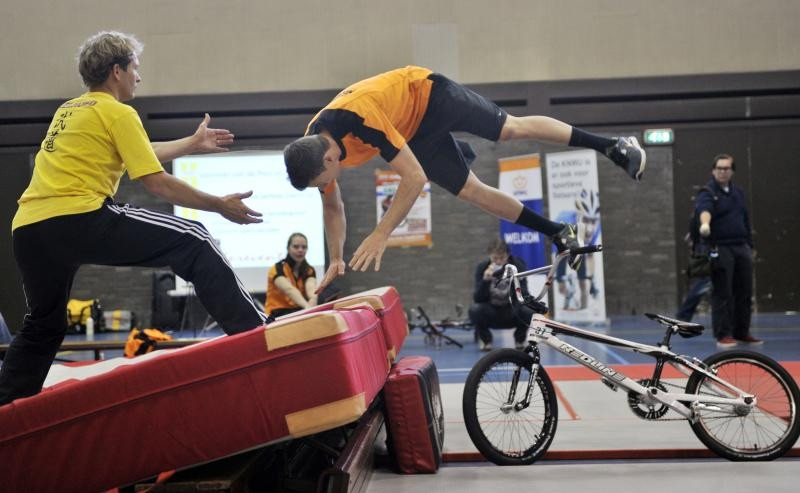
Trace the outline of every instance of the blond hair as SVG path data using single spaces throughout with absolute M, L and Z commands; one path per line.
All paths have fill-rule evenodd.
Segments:
M 88 38 L 80 47 L 77 59 L 79 72 L 85 85 L 90 88 L 104 84 L 115 64 L 119 64 L 122 69 L 127 71 L 128 66 L 134 56 L 138 57 L 144 46 L 133 35 L 112 31 L 101 31 Z

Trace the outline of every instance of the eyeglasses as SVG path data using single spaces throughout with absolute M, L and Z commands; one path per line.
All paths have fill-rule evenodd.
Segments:
M 732 167 L 716 167 L 713 169 L 720 171 L 732 171 Z

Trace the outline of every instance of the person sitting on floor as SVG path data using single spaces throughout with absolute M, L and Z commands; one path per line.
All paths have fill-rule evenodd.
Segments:
M 317 286 L 315 269 L 307 263 L 306 256 L 308 245 L 307 237 L 301 233 L 291 233 L 287 243 L 287 253 L 286 257 L 272 266 L 268 274 L 267 294 L 265 312 L 274 318 L 317 305 L 317 297 L 315 293 Z
M 523 307 L 516 314 L 510 303 L 509 296 L 510 280 L 498 281 L 506 264 L 514 264 L 520 272 L 525 270 L 526 266 L 523 260 L 510 255 L 508 246 L 506 242 L 499 238 L 492 241 L 487 249 L 488 258 L 478 263 L 475 272 L 475 283 L 473 297 L 474 304 L 469 308 L 469 318 L 475 328 L 478 338 L 479 350 L 484 351 L 491 351 L 493 337 L 489 327 L 504 328 L 515 327 L 514 337 L 516 349 L 524 348 L 528 325 L 532 312 Z M 524 293 L 527 294 L 526 282 L 522 279 L 521 284 Z

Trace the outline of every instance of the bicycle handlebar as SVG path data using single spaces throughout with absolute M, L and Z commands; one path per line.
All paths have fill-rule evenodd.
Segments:
M 580 255 L 602 251 L 602 245 L 588 245 L 561 251 L 557 256 L 553 264 L 522 272 L 518 272 L 516 267 L 512 264 L 507 264 L 502 278 L 505 279 L 511 278 L 513 283 L 513 297 L 512 290 L 509 290 L 509 298 L 513 305 L 515 297 L 518 303 L 526 303 L 523 297 L 519 279 L 528 276 L 547 272 L 545 283 L 538 295 L 532 299 L 537 302 L 541 300 L 548 292 L 557 269 L 558 265 L 572 255 Z
M 588 245 L 576 248 L 569 249 L 569 254 L 581 254 L 592 253 L 602 251 L 602 245 Z

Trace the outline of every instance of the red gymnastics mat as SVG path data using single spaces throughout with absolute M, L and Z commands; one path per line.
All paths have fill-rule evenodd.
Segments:
M 399 295 L 396 289 L 391 285 L 357 293 L 337 300 L 280 317 L 281 320 L 306 314 L 330 309 L 342 310 L 354 307 L 368 307 L 374 310 L 380 318 L 383 332 L 387 345 L 387 357 L 390 362 L 394 361 L 402 346 L 409 332 L 407 317 Z
M 119 358 L 81 367 L 53 367 L 47 388 L 41 394 L 0 407 L 0 490 L 12 492 L 85 492 L 102 491 L 172 470 L 203 463 L 263 445 L 331 429 L 357 420 L 382 388 L 389 371 L 381 322 L 374 310 L 365 307 L 336 311 L 324 311 L 285 319 L 233 336 L 225 336 L 176 350 L 162 350 L 132 359 Z

